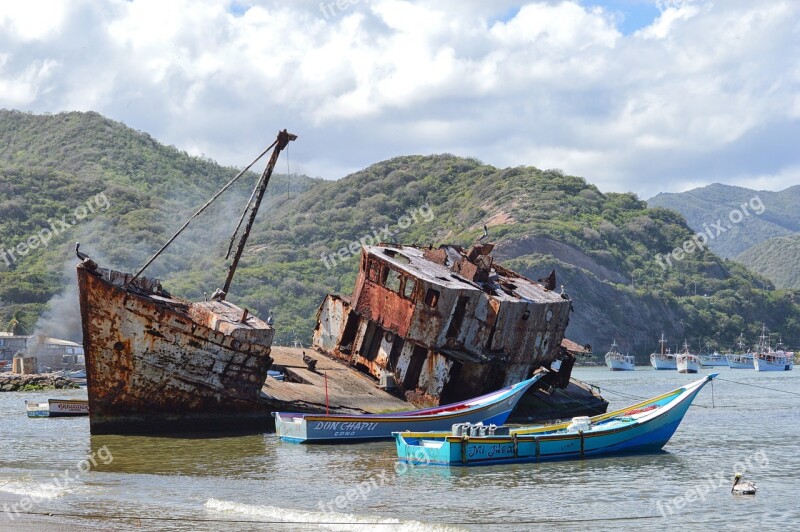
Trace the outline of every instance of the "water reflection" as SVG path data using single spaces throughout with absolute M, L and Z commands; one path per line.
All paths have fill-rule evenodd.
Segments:
M 124 436 L 104 435 L 91 435 L 90 440 L 90 453 L 99 457 L 102 452 L 109 452 L 114 459 L 107 464 L 99 461 L 94 470 L 99 472 L 130 473 L 169 475 L 175 474 L 189 475 L 236 476 L 254 462 L 270 462 L 270 456 L 264 452 L 264 436 L 258 435 L 212 438 Z

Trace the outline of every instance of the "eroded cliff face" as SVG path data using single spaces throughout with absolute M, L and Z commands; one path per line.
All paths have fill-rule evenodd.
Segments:
M 623 351 L 636 356 L 639 363 L 646 364 L 648 355 L 656 349 L 662 332 L 675 343 L 685 335 L 678 308 L 642 291 L 637 292 L 629 279 L 573 246 L 545 238 L 532 237 L 506 241 L 498 245 L 495 252 L 499 260 L 528 278 L 538 278 L 555 268 L 557 275 L 557 292 L 563 284 L 564 290 L 572 300 L 574 309 L 567 331 L 567 337 L 581 344 L 591 344 L 596 355 L 605 353 L 613 340 L 617 341 Z

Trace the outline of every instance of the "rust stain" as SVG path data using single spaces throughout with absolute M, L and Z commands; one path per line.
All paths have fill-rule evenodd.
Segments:
M 422 249 L 410 246 L 389 245 L 367 246 L 362 251 L 359 274 L 350 301 L 336 300 L 342 307 L 335 316 L 330 315 L 331 295 L 320 307 L 313 345 L 349 362 L 377 378 L 386 372 L 394 373 L 402 390 L 409 391 L 423 385 L 421 393 L 432 397 L 465 398 L 496 389 L 564 356 L 560 347 L 569 319 L 569 301 L 512 271 L 495 264 L 491 256 L 493 245 L 486 242 L 465 250 L 456 246 L 443 246 L 437 249 Z M 391 342 L 378 342 L 376 334 L 394 334 Z M 389 358 L 377 356 L 389 350 Z
M 78 273 L 92 433 L 118 432 L 119 424 L 141 416 L 148 419 L 184 417 L 201 419 L 208 414 L 220 413 L 233 419 L 238 415 L 256 414 L 268 415 L 268 410 L 258 401 L 260 390 L 271 364 L 270 349 L 273 331 L 266 323 L 251 315 L 242 323 L 242 310 L 226 301 L 191 303 L 169 297 L 154 280 L 139 278 L 132 289 L 123 289 L 125 275 L 114 271 L 98 269 L 91 271 L 80 264 Z

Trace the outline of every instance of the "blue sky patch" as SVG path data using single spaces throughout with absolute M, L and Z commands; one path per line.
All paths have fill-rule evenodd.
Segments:
M 656 5 L 655 0 L 587 0 L 580 3 L 586 7 L 601 7 L 611 13 L 618 14 L 620 19 L 618 26 L 619 31 L 625 35 L 631 34 L 638 30 L 648 26 L 656 19 L 660 16 L 660 12 Z

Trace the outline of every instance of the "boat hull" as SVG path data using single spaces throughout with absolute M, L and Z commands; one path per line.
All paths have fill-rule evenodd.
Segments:
M 260 342 L 248 342 L 248 336 L 222 333 L 223 322 L 205 324 L 190 314 L 192 305 L 156 296 L 148 279 L 137 280 L 139 290 L 129 290 L 122 287 L 131 276 L 108 270 L 91 269 L 82 264 L 77 267 L 87 376 L 91 433 L 96 434 L 139 434 L 189 432 L 208 432 L 269 429 L 272 424 L 270 404 L 260 398 L 260 391 L 271 363 L 269 342 L 273 331 L 257 332 Z
M 607 357 L 606 360 L 607 365 L 611 371 L 635 371 L 635 364 L 631 357 L 624 357 L 624 359 L 615 358 Z
M 503 425 L 520 399 L 545 373 L 543 372 L 527 380 L 512 386 L 472 400 L 425 410 L 382 415 L 376 414 L 349 416 L 298 414 L 275 412 L 275 429 L 281 440 L 294 443 L 347 443 L 359 441 L 384 440 L 391 440 L 393 432 L 412 429 L 416 431 L 428 431 L 447 430 L 455 423 L 477 423 Z
M 726 359 L 728 367 L 732 369 L 754 369 L 754 365 L 753 356 L 741 355 L 726 355 Z
M 650 360 L 652 365 L 655 370 L 677 370 L 677 366 L 676 361 L 674 357 L 662 357 L 656 354 L 651 354 Z
M 723 367 L 728 365 L 727 359 L 722 355 L 699 355 L 699 362 L 702 367 Z
M 773 357 L 770 359 L 760 356 L 755 356 L 753 360 L 753 366 L 756 371 L 764 372 L 765 371 L 789 371 L 793 370 L 793 359 L 786 357 Z
M 592 418 L 595 428 L 570 432 L 565 426 L 513 429 L 508 434 L 472 437 L 451 435 L 398 432 L 394 434 L 399 460 L 409 463 L 431 465 L 465 466 L 589 458 L 602 455 L 652 452 L 662 449 L 675 432 L 695 397 L 706 383 L 717 376 L 713 374 L 687 387 L 624 410 Z
M 26 410 L 27 416 L 32 418 L 45 417 L 66 417 L 85 416 L 89 415 L 89 405 L 87 400 L 65 400 L 51 399 L 46 402 L 40 403 L 26 403 Z
M 696 357 L 686 357 L 678 356 L 676 366 L 677 364 L 677 372 L 684 374 L 695 374 L 699 372 L 700 368 L 699 362 Z

